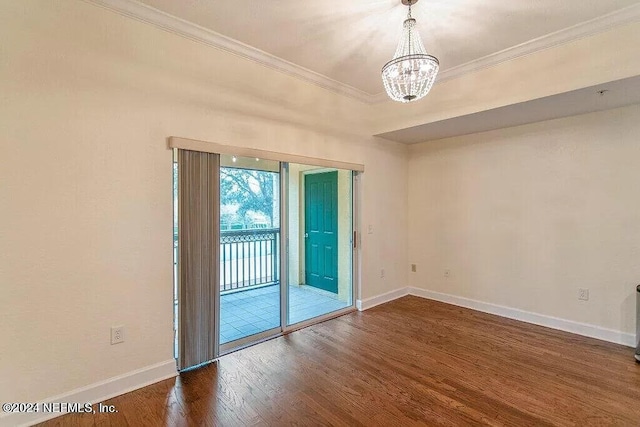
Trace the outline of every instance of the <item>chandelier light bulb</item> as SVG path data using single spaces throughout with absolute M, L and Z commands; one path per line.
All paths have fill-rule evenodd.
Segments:
M 430 91 L 439 70 L 439 62 L 437 58 L 427 53 L 416 28 L 416 21 L 411 15 L 411 5 L 415 4 L 418 0 L 403 0 L 403 4 L 407 4 L 409 8 L 407 19 L 403 22 L 403 33 L 393 59 L 382 68 L 382 78 L 385 89 L 391 99 L 401 102 L 408 102 L 422 98 Z

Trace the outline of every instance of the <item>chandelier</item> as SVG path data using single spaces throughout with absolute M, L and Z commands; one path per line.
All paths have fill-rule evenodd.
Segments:
M 408 15 L 403 25 L 403 33 L 398 45 L 393 59 L 382 67 L 382 79 L 387 93 L 391 99 L 401 102 L 408 102 L 422 98 L 430 91 L 439 70 L 439 62 L 437 58 L 431 55 L 427 54 L 416 28 L 416 21 L 411 15 L 411 6 L 419 0 L 400 0 L 404 5 L 408 5 Z

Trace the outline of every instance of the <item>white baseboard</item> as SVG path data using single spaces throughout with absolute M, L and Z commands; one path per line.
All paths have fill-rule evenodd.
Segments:
M 547 327 L 572 333 L 632 347 L 636 347 L 635 336 L 632 334 L 605 328 L 590 324 L 578 322 L 508 307 L 447 294 L 411 287 L 409 290 L 409 294 L 429 299 L 447 303 L 487 313 L 493 314 L 512 319 Z
M 76 403 L 82 404 L 87 403 L 95 404 L 114 397 L 149 385 L 167 379 L 177 376 L 176 359 L 171 359 L 164 362 L 149 366 L 68 392 L 57 396 L 41 400 L 41 403 L 59 402 Z M 60 416 L 64 414 L 60 412 L 54 413 L 39 413 L 8 413 L 0 415 L 0 427 L 11 426 L 27 426 Z
M 356 306 L 359 311 L 363 311 L 376 306 L 399 298 L 405 296 L 409 294 L 409 287 L 405 287 L 400 289 L 395 290 L 373 297 L 362 300 L 356 300 Z
M 411 295 L 442 302 L 524 322 L 534 324 L 606 341 L 631 347 L 636 347 L 634 334 L 606 328 L 590 324 L 578 322 L 499 305 L 443 293 L 412 287 L 406 287 L 364 300 L 358 300 L 356 304 L 358 309 L 362 311 L 375 306 L 407 295 Z

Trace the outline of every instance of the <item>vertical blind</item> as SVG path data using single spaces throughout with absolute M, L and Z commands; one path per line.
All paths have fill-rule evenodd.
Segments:
M 220 158 L 218 154 L 199 152 L 180 149 L 178 153 L 178 216 L 179 226 L 178 247 L 179 253 L 178 260 L 179 311 L 179 335 L 180 339 L 178 365 L 181 370 L 207 362 L 215 359 L 217 346 L 216 304 L 219 275 L 219 234 L 220 230 L 219 215 L 219 172 Z

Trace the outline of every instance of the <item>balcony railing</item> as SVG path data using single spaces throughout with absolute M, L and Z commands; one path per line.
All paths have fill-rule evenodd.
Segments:
M 279 270 L 278 257 L 280 229 L 251 229 L 249 230 L 222 230 L 220 246 L 220 284 L 222 292 L 240 290 L 279 282 Z M 174 280 L 177 280 L 177 249 L 178 245 L 177 232 L 174 232 Z M 177 293 L 174 297 L 177 302 Z
M 220 236 L 220 284 L 222 292 L 238 290 L 262 285 L 271 284 L 279 282 L 279 276 L 278 253 L 280 233 L 280 229 L 251 229 L 249 230 L 222 230 Z

